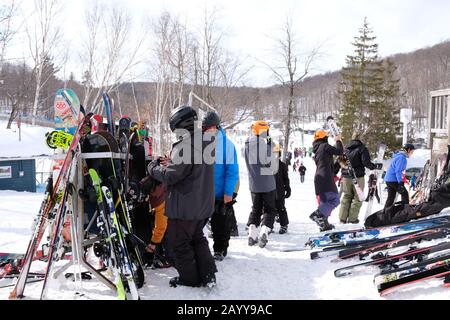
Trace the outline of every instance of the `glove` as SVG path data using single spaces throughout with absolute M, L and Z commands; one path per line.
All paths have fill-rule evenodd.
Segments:
M 148 195 L 153 191 L 157 183 L 156 180 L 149 176 L 147 176 L 140 181 L 140 188 L 143 194 Z
M 376 163 L 375 165 L 376 169 L 375 167 L 376 170 L 381 170 L 383 168 L 383 164 L 381 163 Z
M 285 197 L 286 199 L 290 198 L 291 194 L 291 188 L 289 187 L 287 187 L 285 191 Z

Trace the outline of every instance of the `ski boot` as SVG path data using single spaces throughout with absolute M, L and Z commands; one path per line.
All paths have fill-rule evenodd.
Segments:
M 267 244 L 268 240 L 268 236 L 271 230 L 271 229 L 266 226 L 263 226 L 260 233 L 258 244 L 260 248 L 264 248 Z
M 214 254 L 214 259 L 217 261 L 223 261 L 227 255 L 227 250 L 223 250 L 225 251 L 215 251 Z
M 288 231 L 288 226 L 281 226 L 279 230 L 279 234 L 286 234 Z
M 328 217 L 323 216 L 320 212 L 321 211 L 317 210 L 310 215 L 310 219 L 314 221 L 319 227 L 320 228 L 320 232 L 328 231 L 334 229 L 334 226 L 328 223 Z
M 248 244 L 249 246 L 253 246 L 257 244 L 258 242 L 257 229 L 255 225 L 250 225 L 248 231 Z
M 217 285 L 216 278 L 214 273 L 209 273 L 209 274 L 205 276 L 205 278 L 203 282 L 203 286 L 208 288 L 211 289 Z
M 180 279 L 180 277 L 174 277 L 169 280 L 169 283 L 170 287 L 176 288 L 178 286 L 196 287 L 198 287 L 202 286 L 200 284 L 194 285 L 190 285 L 186 284 L 183 280 Z

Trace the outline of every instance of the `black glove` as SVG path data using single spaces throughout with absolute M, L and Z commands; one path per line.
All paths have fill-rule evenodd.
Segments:
M 376 163 L 375 166 L 376 171 L 377 170 L 381 170 L 383 168 L 383 164 L 381 163 Z
M 288 199 L 291 195 L 291 189 L 290 187 L 286 187 L 285 194 L 285 198 Z
M 157 181 L 151 177 L 149 176 L 147 176 L 140 181 L 140 188 L 143 194 L 148 195 L 153 191 L 157 184 Z

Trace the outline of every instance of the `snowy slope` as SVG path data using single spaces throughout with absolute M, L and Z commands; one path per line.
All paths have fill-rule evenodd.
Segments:
M 14 122 L 11 129 L 6 129 L 6 121 L 0 121 L 0 136 L 2 137 L 0 140 L 0 158 L 7 157 L 32 157 L 46 155 L 52 155 L 53 151 L 45 144 L 45 134 L 54 129 L 43 127 L 34 127 L 26 124 L 22 124 L 21 137 L 21 141 L 19 141 L 19 130 Z
M 370 274 L 342 279 L 334 278 L 333 270 L 356 262 L 355 260 L 339 263 L 331 263 L 329 258 L 313 261 L 309 260 L 309 252 L 301 252 L 283 253 L 283 249 L 302 247 L 309 237 L 316 234 L 318 230 L 315 224 L 308 219 L 309 214 L 316 209 L 313 180 L 315 165 L 310 157 L 304 160 L 307 169 L 306 184 L 301 184 L 297 173 L 290 172 L 292 196 L 286 203 L 290 221 L 289 233 L 285 235 L 272 234 L 265 249 L 247 246 L 245 226 L 251 206 L 246 168 L 242 158 L 240 158 L 241 188 L 235 209 L 239 226 L 240 237 L 231 239 L 228 257 L 217 265 L 219 271 L 217 274 L 218 286 L 211 292 L 201 289 L 179 287 L 175 289 L 168 286 L 169 278 L 178 275 L 174 269 L 154 270 L 146 270 L 146 284 L 140 292 L 142 299 L 161 300 L 172 300 L 185 299 L 189 300 L 214 299 L 252 300 L 269 299 L 277 300 L 306 299 L 413 299 L 421 300 L 428 299 L 448 299 L 448 290 L 443 288 L 440 281 L 433 280 L 388 296 L 384 298 L 380 298 L 373 283 L 373 278 Z M 35 194 L 11 192 L 0 192 L 0 251 L 24 252 L 31 234 L 30 225 L 39 208 L 43 194 Z M 116 294 L 94 279 L 83 283 L 84 292 L 88 299 L 114 299 Z M 51 282 L 53 290 L 49 291 L 49 299 L 74 299 L 74 284 L 64 279 L 58 279 Z M 41 283 L 28 285 L 25 292 L 29 299 L 37 299 L 40 294 Z M 332 215 L 331 222 L 341 229 L 356 227 L 338 225 L 337 210 Z M 0 299 L 7 299 L 9 290 L 0 288 Z M 42 270 L 46 266 L 42 263 L 34 263 L 32 270 Z M 361 211 L 361 220 L 365 212 L 366 203 Z M 275 232 L 280 228 L 276 225 Z M 376 211 L 381 206 L 376 205 Z M 309 142 L 313 138 L 308 136 Z

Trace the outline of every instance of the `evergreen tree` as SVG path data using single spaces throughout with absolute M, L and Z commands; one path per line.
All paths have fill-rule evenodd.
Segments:
M 359 130 L 362 134 L 362 138 L 372 153 L 376 152 L 377 146 L 380 142 L 387 143 L 391 148 L 396 138 L 397 129 L 395 125 L 398 114 L 398 104 L 394 103 L 395 97 L 398 97 L 398 81 L 394 80 L 395 67 L 392 62 L 384 64 L 378 55 L 378 45 L 375 41 L 376 37 L 365 18 L 363 26 L 352 44 L 355 48 L 354 54 L 346 57 L 346 65 L 341 72 L 342 79 L 338 90 L 341 100 L 341 107 L 338 122 L 342 129 L 344 141 L 349 142 L 354 131 Z
M 380 137 L 381 141 L 388 145 L 390 150 L 398 150 L 401 146 L 401 140 L 396 137 L 401 133 L 402 125 L 400 121 L 400 116 L 401 102 L 402 98 L 405 94 L 400 92 L 400 79 L 397 78 L 396 74 L 397 68 L 391 59 L 387 58 L 384 62 L 385 77 L 384 82 L 384 98 L 383 121 L 385 125 L 385 129 L 383 133 Z

